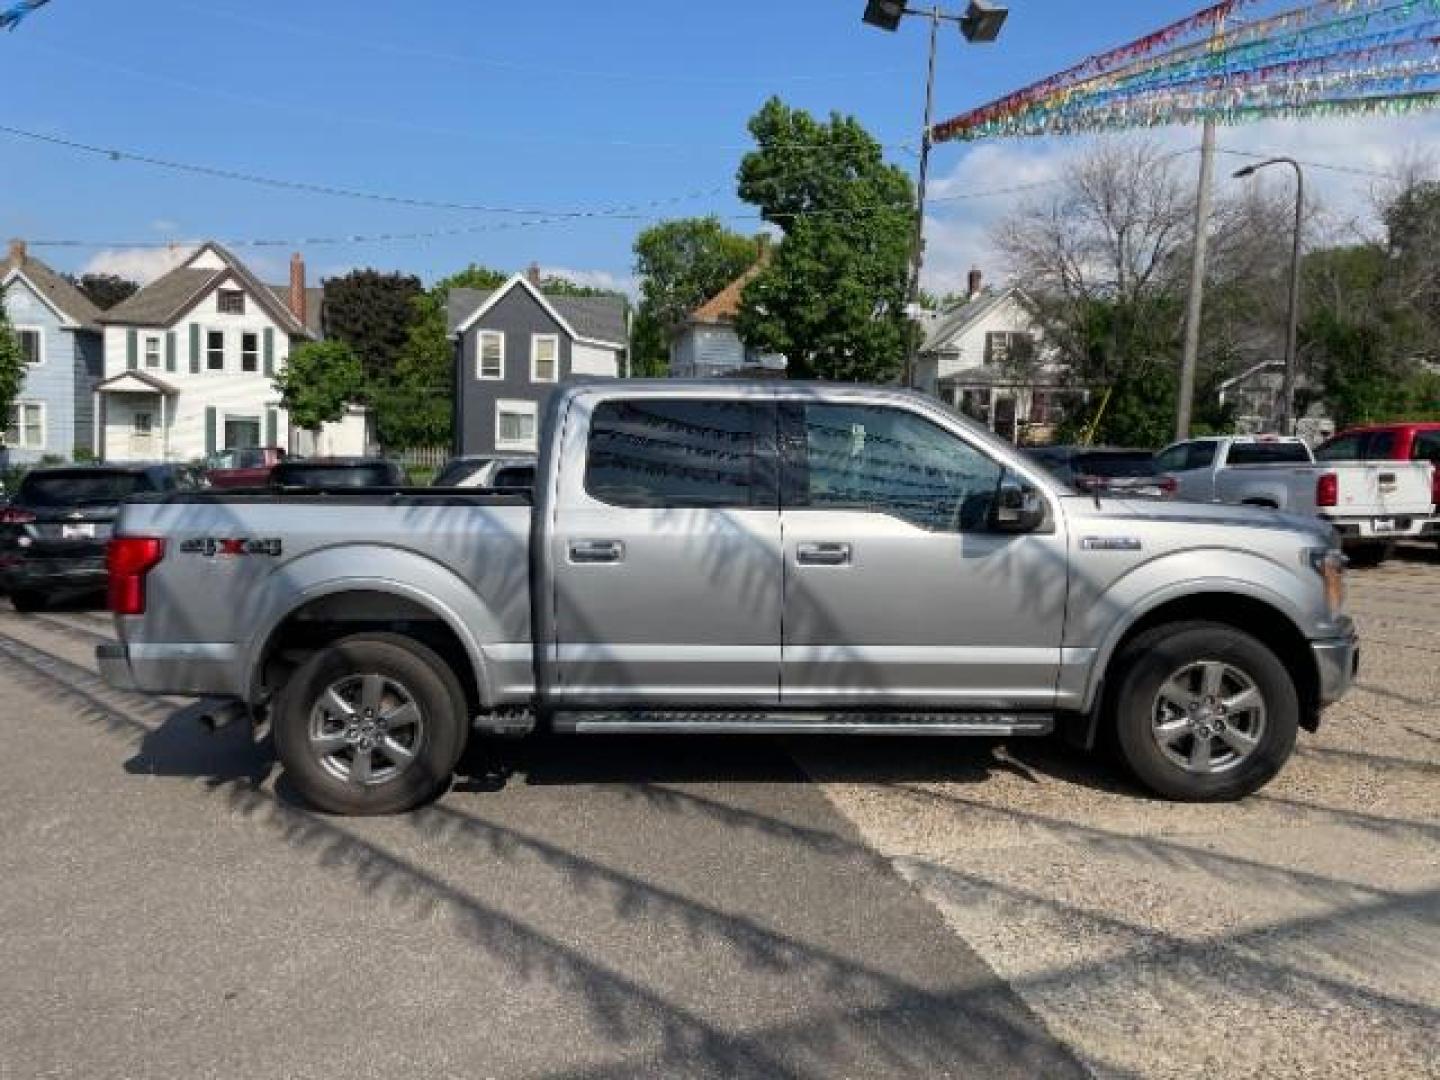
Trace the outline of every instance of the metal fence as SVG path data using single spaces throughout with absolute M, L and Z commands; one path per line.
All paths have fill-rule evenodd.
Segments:
M 449 447 L 419 447 L 395 451 L 385 451 L 383 456 L 408 468 L 425 468 L 438 469 L 446 463 L 452 455 Z

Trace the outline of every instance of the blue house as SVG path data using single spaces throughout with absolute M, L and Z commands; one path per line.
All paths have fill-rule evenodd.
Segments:
M 31 464 L 48 455 L 66 459 L 95 452 L 94 389 L 103 376 L 103 337 L 98 323 L 99 309 L 70 282 L 27 253 L 24 243 L 14 239 L 0 267 L 0 296 L 29 368 L 21 391 L 6 421 L 0 464 Z

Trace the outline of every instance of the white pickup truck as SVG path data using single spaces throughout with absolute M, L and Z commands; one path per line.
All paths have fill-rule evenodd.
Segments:
M 1241 504 L 1321 517 L 1335 527 L 1353 563 L 1373 566 L 1387 559 L 1397 539 L 1421 535 L 1432 516 L 1432 482 L 1434 466 L 1427 462 L 1316 462 L 1310 448 L 1300 439 L 1264 435 L 1198 438 L 1174 444 L 1156 456 L 1157 471 L 1174 478 L 1179 500 Z

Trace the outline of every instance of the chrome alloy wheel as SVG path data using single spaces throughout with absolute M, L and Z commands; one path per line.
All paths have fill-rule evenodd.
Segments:
M 410 690 L 391 677 L 372 672 L 348 676 L 335 682 L 322 693 L 312 709 L 309 726 L 309 744 L 327 771 L 342 781 L 362 785 L 378 785 L 392 780 L 414 763 L 425 736 L 425 719 Z
M 1160 686 L 1151 714 L 1151 732 L 1161 752 L 1172 762 L 1190 773 L 1208 775 L 1229 772 L 1250 757 L 1259 745 L 1266 727 L 1266 704 L 1257 684 L 1248 674 L 1228 663 L 1207 659 L 1181 668 Z

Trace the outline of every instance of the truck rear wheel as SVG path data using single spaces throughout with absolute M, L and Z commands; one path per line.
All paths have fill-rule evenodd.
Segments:
M 1293 679 L 1280 659 L 1259 640 L 1224 624 L 1194 622 L 1157 627 L 1135 638 L 1117 660 L 1118 683 L 1112 704 L 1118 743 L 1127 766 L 1145 786 L 1167 798 L 1191 803 L 1239 799 L 1262 788 L 1281 770 L 1293 751 L 1299 722 L 1299 698 Z
M 287 775 L 305 799 L 321 810 L 347 815 L 373 815 L 405 811 L 437 795 L 447 787 L 466 743 L 466 698 L 451 668 L 425 645 L 399 634 L 363 634 L 345 638 L 311 656 L 293 675 L 284 689 L 273 721 L 276 748 Z

